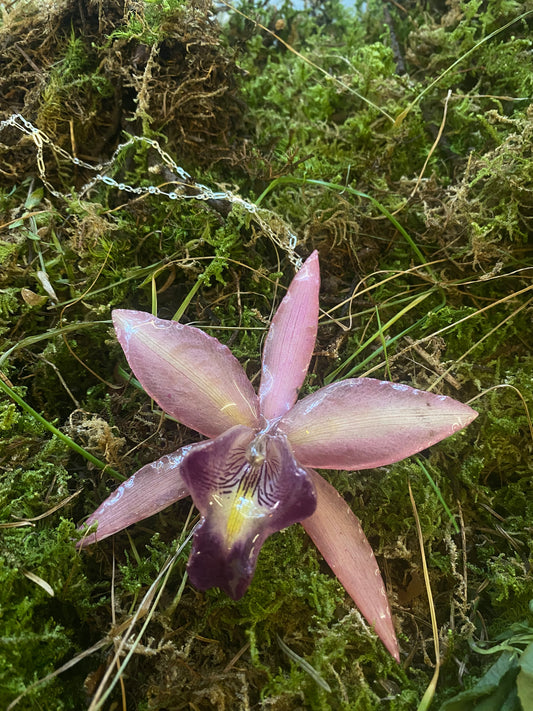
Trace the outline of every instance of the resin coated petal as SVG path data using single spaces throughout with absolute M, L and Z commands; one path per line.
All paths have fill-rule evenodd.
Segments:
M 292 281 L 285 296 L 274 315 L 264 346 L 262 372 L 259 393 L 261 412 L 267 420 L 272 420 L 286 413 L 295 403 L 299 389 L 305 378 L 316 341 L 319 308 L 318 299 L 320 284 L 318 253 L 314 251 L 301 268 Z
M 195 534 L 188 569 L 192 583 L 201 590 L 220 586 L 232 599 L 238 599 L 244 594 L 252 578 L 260 548 L 269 535 L 311 515 L 315 509 L 316 499 L 313 484 L 306 471 L 297 464 L 284 437 L 264 431 L 258 434 L 246 427 L 236 426 L 216 439 L 199 445 L 187 457 L 183 465 L 183 475 L 195 504 L 200 511 L 204 520 Z
M 159 512 L 173 503 L 189 495 L 189 490 L 182 477 L 181 470 L 184 457 L 197 445 L 190 445 L 144 466 L 119 486 L 86 520 L 84 526 L 88 527 L 98 521 L 98 527 L 96 532 L 79 541 L 78 548 L 104 539 L 139 521 Z
M 385 588 L 373 551 L 362 529 L 360 522 L 337 491 L 316 472 L 307 470 L 314 483 L 317 495 L 317 505 L 315 513 L 302 524 L 332 570 L 368 622 L 373 626 L 377 634 L 393 657 L 399 662 L 398 647 Z
M 323 468 L 351 470 L 371 468 L 390 464 L 412 455 L 449 436 L 468 425 L 478 414 L 469 407 L 451 398 L 422 391 L 407 386 L 369 378 L 356 378 L 333 383 L 301 400 L 279 421 L 279 430 L 287 435 L 297 459 L 304 466 Z
M 237 424 L 255 425 L 258 418 L 258 400 L 253 388 L 240 364 L 227 347 L 201 330 L 172 321 L 160 319 L 144 312 L 124 310 L 114 310 L 112 315 L 118 339 L 133 371 L 145 390 L 159 405 L 163 410 L 187 426 L 209 437 L 214 437 Z

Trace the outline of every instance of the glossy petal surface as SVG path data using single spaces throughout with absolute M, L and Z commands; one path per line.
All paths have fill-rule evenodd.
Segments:
M 259 393 L 261 412 L 267 420 L 272 420 L 286 413 L 295 403 L 297 395 L 306 375 L 315 344 L 318 324 L 318 299 L 320 284 L 318 253 L 314 251 L 293 279 L 285 296 L 274 315 L 264 346 L 262 372 Z
M 350 470 L 364 469 L 391 464 L 422 450 L 462 429 L 476 417 L 477 413 L 469 407 L 451 398 L 422 391 L 407 386 L 369 378 L 356 378 L 338 382 L 321 389 L 298 402 L 279 422 L 279 429 L 287 435 L 296 458 L 304 466 Z
M 189 495 L 189 490 L 182 477 L 181 470 L 184 457 L 196 445 L 191 445 L 144 466 L 119 486 L 89 517 L 85 523 L 87 527 L 98 521 L 98 530 L 78 542 L 79 547 L 88 545 L 101 540 L 122 530 L 128 526 L 157 513 L 173 503 Z
M 124 310 L 114 310 L 112 315 L 118 339 L 133 371 L 145 390 L 159 405 L 163 410 L 191 428 L 209 437 L 214 437 L 237 424 L 254 425 L 258 417 L 258 400 L 253 388 L 240 364 L 227 347 L 201 330 L 172 321 L 160 319 L 144 312 Z
M 222 588 L 232 599 L 239 599 L 247 589 L 253 574 L 260 548 L 269 535 L 309 516 L 314 511 L 316 503 L 314 487 L 306 471 L 297 464 L 284 437 L 263 432 L 258 434 L 246 427 L 237 426 L 214 440 L 198 445 L 186 458 L 183 465 L 183 477 L 189 487 L 192 497 L 204 520 L 194 537 L 188 568 L 189 575 L 194 585 L 203 590 L 216 586 Z
M 301 523 L 336 576 L 394 658 L 399 661 L 399 651 L 386 592 L 374 554 L 357 518 L 337 491 L 317 473 L 312 470 L 307 470 L 314 483 L 317 495 L 317 505 L 315 513 Z

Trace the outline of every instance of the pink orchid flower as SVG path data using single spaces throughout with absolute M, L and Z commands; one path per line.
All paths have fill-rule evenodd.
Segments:
M 314 468 L 357 470 L 388 465 L 420 451 L 465 427 L 478 415 L 471 408 L 448 397 L 428 393 L 404 385 L 367 378 L 348 379 L 331 384 L 297 401 L 298 391 L 304 381 L 313 352 L 318 327 L 319 261 L 315 250 L 295 276 L 272 321 L 264 348 L 258 396 L 240 364 L 226 346 L 199 329 L 137 311 L 115 310 L 112 315 L 117 336 L 133 372 L 147 392 L 165 412 L 209 439 L 185 447 L 141 468 L 111 494 L 87 520 L 86 525 L 98 523 L 97 531 L 87 536 L 79 545 L 94 543 L 156 513 L 189 494 L 203 517 L 194 535 L 187 571 L 193 584 L 202 590 L 217 586 L 234 599 L 239 599 L 250 585 L 261 546 L 269 535 L 299 521 L 352 599 L 396 660 L 400 657 L 386 593 L 374 554 L 358 520 L 338 493 Z

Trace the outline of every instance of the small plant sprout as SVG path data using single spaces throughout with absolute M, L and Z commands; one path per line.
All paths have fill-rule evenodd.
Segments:
M 368 378 L 356 378 L 335 382 L 297 401 L 313 352 L 318 327 L 319 261 L 315 250 L 295 276 L 272 321 L 264 347 L 259 394 L 255 392 L 241 365 L 226 346 L 197 328 L 162 319 L 140 311 L 116 310 L 112 313 L 117 336 L 134 373 L 146 391 L 163 410 L 209 439 L 185 447 L 141 468 L 111 494 L 87 520 L 87 527 L 98 522 L 98 528 L 79 543 L 84 546 L 113 534 L 189 495 L 203 518 L 194 535 L 187 571 L 193 584 L 202 591 L 217 585 L 235 600 L 243 596 L 251 581 L 261 546 L 269 535 L 297 522 L 301 523 L 353 600 L 393 656 L 399 660 L 398 647 L 385 590 L 372 549 L 358 520 L 341 496 L 314 468 L 360 470 L 391 464 L 424 449 L 465 427 L 478 415 L 470 407 L 448 397 L 432 394 L 404 385 Z

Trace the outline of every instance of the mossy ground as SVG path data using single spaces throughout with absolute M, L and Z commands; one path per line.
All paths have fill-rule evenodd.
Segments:
M 0 395 L 0 707 L 25 692 L 16 709 L 81 709 L 89 705 L 128 625 L 162 566 L 192 524 L 187 500 L 80 555 L 72 542 L 76 527 L 124 476 L 196 436 L 162 416 L 118 369 L 126 365 L 108 322 L 111 307 L 153 308 L 170 319 L 199 284 L 182 317 L 226 342 L 256 380 L 261 344 L 273 308 L 294 272 L 288 254 L 269 235 L 294 230 L 298 255 L 320 250 L 323 316 L 307 389 L 343 376 L 372 374 L 474 401 L 481 415 L 468 429 L 416 459 L 375 471 L 329 475 L 363 522 L 386 579 L 402 651 L 402 665 L 396 665 L 362 623 L 348 598 L 298 525 L 266 541 L 251 589 L 237 604 L 215 590 L 203 594 L 183 584 L 188 548 L 178 557 L 143 635 L 103 709 L 389 709 L 414 710 L 433 676 L 434 652 L 428 603 L 408 486 L 410 481 L 421 523 L 439 629 L 442 664 L 434 707 L 472 685 L 495 659 L 479 652 L 503 637 L 520 652 L 533 633 L 531 554 L 533 521 L 531 405 L 533 398 L 531 339 L 533 191 L 532 13 L 490 37 L 532 6 L 508 0 L 390 4 L 370 2 L 351 15 L 335 1 L 309 3 L 308 10 L 241 6 L 259 25 L 232 11 L 220 27 L 202 0 L 127 3 L 119 1 L 8 4 L 0 26 L 0 120 L 19 112 L 62 149 L 91 164 L 104 163 L 128 134 L 154 138 L 196 181 L 267 207 L 262 221 L 229 200 L 169 200 L 162 195 L 135 194 L 101 183 L 83 193 L 93 174 L 44 144 L 43 159 L 48 187 L 40 182 L 35 141 L 10 125 L 0 133 L 0 328 L 3 388 Z M 176 179 L 155 150 L 138 143 L 121 152 L 106 174 L 131 187 L 163 185 Z M 330 693 L 282 650 L 278 636 L 330 686 Z M 70 439 L 52 435 L 48 424 Z

